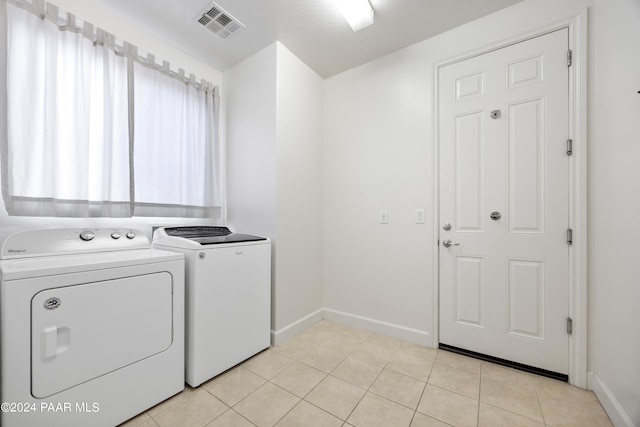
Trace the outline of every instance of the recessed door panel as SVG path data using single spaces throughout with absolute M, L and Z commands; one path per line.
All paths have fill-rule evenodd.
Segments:
M 483 96 L 485 91 L 484 82 L 484 72 L 478 72 L 470 75 L 458 78 L 455 83 L 456 101 L 466 100 L 477 97 Z
M 172 342 L 172 276 L 166 272 L 156 273 L 44 290 L 33 296 L 31 304 L 31 343 L 32 395 L 37 398 L 44 398 L 139 361 L 168 349 Z
M 507 146 L 508 154 L 508 216 L 509 232 L 517 232 L 540 233 L 544 232 L 544 203 L 545 197 L 544 166 L 544 100 L 539 98 L 515 104 L 509 106 L 508 136 Z
M 484 259 L 481 257 L 456 257 L 455 287 L 456 313 L 456 322 L 459 324 L 478 327 L 484 327 L 484 322 L 485 318 L 484 311 L 485 290 L 484 281 Z
M 483 227 L 482 217 L 484 197 L 484 134 L 483 111 L 460 115 L 455 118 L 455 162 L 453 166 L 455 173 L 456 198 L 455 202 L 456 208 L 455 224 L 458 231 L 482 231 Z
M 508 333 L 544 340 L 545 324 L 546 317 L 544 292 L 545 286 L 544 262 L 540 261 L 509 259 L 508 264 L 508 285 L 509 303 L 508 310 L 509 316 Z
M 508 64 L 508 88 L 512 89 L 527 85 L 538 83 L 544 81 L 544 55 L 540 54 L 532 57 L 512 62 Z

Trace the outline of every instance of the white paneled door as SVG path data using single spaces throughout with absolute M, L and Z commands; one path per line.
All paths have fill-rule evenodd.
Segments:
M 569 107 L 568 29 L 563 29 L 478 56 L 442 67 L 439 76 L 439 104 L 440 236 L 439 241 L 440 267 L 440 343 L 563 374 L 568 374 L 568 341 L 567 324 L 569 297 L 569 159 L 568 155 Z

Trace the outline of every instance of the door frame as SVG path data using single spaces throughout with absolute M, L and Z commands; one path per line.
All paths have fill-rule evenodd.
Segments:
M 569 226 L 573 231 L 573 243 L 569 248 L 569 303 L 568 312 L 572 320 L 573 331 L 569 338 L 569 383 L 582 388 L 587 388 L 587 140 L 587 10 L 583 9 L 574 15 L 532 31 L 503 39 L 493 44 L 469 53 L 460 54 L 434 64 L 433 73 L 434 104 L 432 118 L 433 122 L 434 194 L 433 228 L 435 240 L 439 239 L 440 184 L 439 179 L 440 170 L 439 159 L 439 74 L 442 67 L 496 50 L 567 27 L 569 33 L 569 47 L 572 52 L 572 65 L 569 69 L 569 136 L 573 142 L 573 151 L 569 165 Z M 439 343 L 439 309 L 440 263 L 438 245 L 433 253 L 434 270 L 433 277 L 433 346 L 437 347 Z

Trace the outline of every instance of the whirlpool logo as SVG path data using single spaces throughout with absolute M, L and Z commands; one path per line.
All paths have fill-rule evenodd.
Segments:
M 53 310 L 59 308 L 61 304 L 61 300 L 57 297 L 53 297 L 48 299 L 44 302 L 43 307 L 48 310 Z

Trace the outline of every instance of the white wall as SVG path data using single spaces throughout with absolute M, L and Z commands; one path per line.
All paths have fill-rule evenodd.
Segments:
M 227 178 L 227 223 L 236 231 L 266 236 L 272 240 L 272 284 L 271 323 L 273 329 L 276 309 L 273 297 L 276 293 L 275 284 L 275 251 L 277 247 L 275 200 L 276 182 L 275 170 L 276 166 L 276 44 L 266 48 L 228 70 L 223 75 L 222 97 L 225 114 Z
M 267 236 L 276 240 L 275 204 L 276 178 L 276 87 L 276 45 L 275 43 L 223 73 L 222 100 L 226 116 L 227 186 L 227 198 L 228 222 L 235 230 Z
M 322 120 L 323 80 L 282 45 L 277 43 L 277 101 L 276 218 L 278 241 L 276 265 L 275 321 L 273 325 L 276 337 L 279 342 L 315 320 L 320 320 L 323 303 L 323 125 Z
M 325 132 L 325 305 L 336 318 L 355 324 L 368 324 L 378 330 L 434 346 L 434 293 L 437 282 L 433 260 L 437 245 L 434 220 L 436 196 L 434 192 L 434 137 L 432 124 L 434 64 L 539 30 L 590 5 L 590 0 L 555 1 L 551 0 L 537 1 L 529 0 L 328 79 L 326 83 Z M 426 208 L 428 222 L 424 225 L 414 224 L 415 208 Z M 389 225 L 378 224 L 380 209 L 389 210 Z
M 413 47 L 329 79 L 326 84 L 325 123 L 325 307 L 330 310 L 327 317 L 357 326 L 375 327 L 377 331 L 401 336 L 425 344 L 431 344 L 429 337 L 432 314 L 431 246 L 435 244 L 431 216 L 433 196 L 429 117 L 431 112 L 430 85 L 428 63 L 420 52 Z M 414 211 L 417 207 L 427 210 L 427 224 L 414 224 Z M 379 211 L 388 210 L 388 224 L 379 224 Z
M 150 52 L 156 55 L 158 61 L 165 60 L 171 62 L 171 68 L 175 70 L 182 67 L 188 73 L 193 73 L 199 78 L 203 78 L 215 84 L 221 84 L 222 74 L 218 71 L 202 63 L 141 29 L 140 25 L 126 16 L 105 8 L 100 3 L 89 0 L 55 0 L 54 3 L 63 11 L 73 13 L 78 18 L 92 23 L 115 35 L 119 43 L 126 40 L 138 46 L 141 52 Z M 25 229 L 64 227 L 111 227 L 134 228 L 144 232 L 150 239 L 153 226 L 187 224 L 216 223 L 220 220 L 202 220 L 171 218 L 144 218 L 140 217 L 132 219 L 88 218 L 79 219 L 69 218 L 12 217 L 7 215 L 4 203 L 0 199 L 0 241 L 4 240 L 11 233 Z M 0 96 L 6 97 L 6 89 L 0 89 Z
M 640 168 L 638 164 L 640 157 L 640 79 L 640 56 L 637 51 L 640 38 L 640 3 L 636 0 L 596 0 L 594 16 L 594 58 L 592 70 L 593 97 L 591 105 L 591 120 L 596 125 L 592 133 L 590 152 L 590 261 L 589 265 L 591 317 L 590 370 L 594 372 L 593 387 L 616 425 L 640 426 L 640 275 L 637 268 L 640 236 Z
M 323 80 L 279 43 L 275 43 L 225 72 L 223 82 L 226 104 L 228 180 L 228 222 L 237 230 L 265 235 L 271 238 L 273 243 L 272 300 L 272 319 L 273 341 L 277 343 L 321 318 L 322 294 L 322 131 L 321 115 Z

